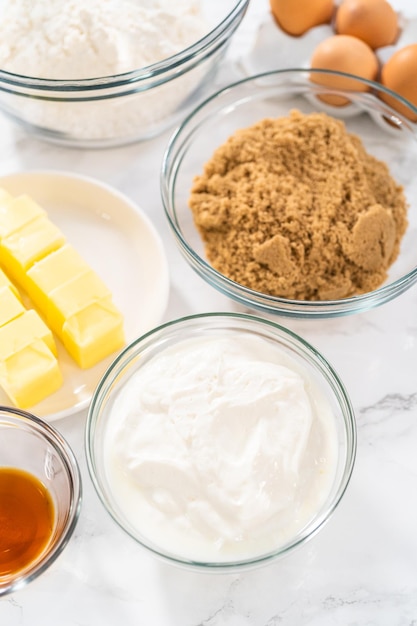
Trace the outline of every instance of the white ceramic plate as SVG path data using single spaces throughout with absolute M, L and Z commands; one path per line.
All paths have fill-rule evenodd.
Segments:
M 0 185 L 14 195 L 27 193 L 47 210 L 49 218 L 62 230 L 68 242 L 72 244 L 102 279 L 112 292 L 114 302 L 124 316 L 127 343 L 159 324 L 166 309 L 169 291 L 169 281 L 168 266 L 160 237 L 147 216 L 130 200 L 115 190 L 93 179 L 60 172 L 48 171 L 35 171 L 9 175 L 0 178 Z M 62 388 L 29 410 L 50 422 L 78 412 L 86 407 L 99 380 L 107 367 L 114 358 L 115 353 L 90 369 L 82 370 L 75 364 L 58 341 L 59 363 L 65 380 Z M 6 395 L 0 389 L 0 404 L 11 404 Z

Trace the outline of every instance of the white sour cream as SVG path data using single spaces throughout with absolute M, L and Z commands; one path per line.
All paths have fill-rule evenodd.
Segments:
M 326 498 L 332 486 L 337 462 L 337 438 L 334 418 L 329 406 L 298 364 L 267 340 L 239 333 L 186 340 L 156 355 L 131 377 L 113 404 L 105 440 L 105 456 L 108 478 L 116 501 L 131 526 L 142 534 L 146 542 L 173 555 L 199 561 L 219 562 L 252 558 L 276 549 L 289 540 L 312 519 Z

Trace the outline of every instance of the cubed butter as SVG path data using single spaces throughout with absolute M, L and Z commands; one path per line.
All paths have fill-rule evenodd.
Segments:
M 111 293 L 99 276 L 85 264 L 76 252 L 67 245 L 45 257 L 41 262 L 37 263 L 28 271 L 27 292 L 40 309 L 49 327 L 56 333 L 71 356 L 81 368 L 89 368 L 124 345 L 123 317 L 111 301 Z M 67 270 L 71 265 L 73 269 L 73 277 Z M 53 264 L 53 256 L 58 260 Z
M 34 310 L 27 310 L 17 317 L 11 320 L 0 328 L 0 385 L 16 405 L 22 408 L 26 408 L 37 403 L 61 387 L 63 380 L 56 356 L 53 352 L 56 348 L 52 333 Z
M 0 267 L 0 288 L 3 287 L 8 287 L 12 284 L 10 280 Z
M 81 368 L 89 368 L 110 354 L 123 346 L 125 341 L 122 316 L 110 299 L 94 301 L 78 312 L 69 317 L 64 323 L 61 336 L 62 341 L 69 353 Z
M 11 278 L 17 282 L 24 288 L 26 288 L 26 272 L 34 263 L 40 260 L 53 251 L 62 246 L 65 242 L 65 238 L 61 231 L 48 219 L 42 216 L 34 219 L 11 234 L 5 237 L 0 240 L 0 262 L 7 270 Z
M 27 282 L 26 287 L 34 303 L 42 310 L 46 311 L 48 304 L 48 296 L 53 290 L 76 277 L 80 274 L 89 271 L 90 267 L 73 247 L 68 243 L 49 254 L 41 260 L 35 263 L 27 272 Z
M 15 405 L 23 409 L 31 407 L 59 389 L 63 381 L 57 360 L 46 345 L 41 339 L 35 339 L 30 343 L 7 355 L 0 349 L 0 385 Z
M 76 362 L 83 368 L 90 367 L 124 345 L 123 318 L 112 302 L 110 291 L 99 277 L 67 242 L 60 230 L 49 220 L 41 207 L 25 196 L 11 201 L 6 195 L 3 199 L 0 193 L 0 261 L 12 279 L 26 291 L 52 331 L 56 333 Z
M 15 318 L 23 314 L 26 310 L 19 298 L 15 294 L 9 286 L 0 287 L 0 328 Z
M 89 270 L 60 285 L 54 289 L 48 294 L 47 303 L 47 308 L 44 314 L 47 323 L 57 334 L 61 333 L 65 321 L 80 311 L 93 302 L 106 298 L 110 298 L 111 294 L 109 290 L 103 282 L 93 270 Z
M 3 189 L 3 193 L 0 197 L 0 240 L 9 236 L 29 223 L 33 220 L 46 214 L 45 210 L 27 195 L 22 195 L 14 198 Z
M 52 332 L 39 315 L 34 309 L 24 310 L 21 314 L 13 318 L 6 324 L 0 327 L 0 355 L 9 355 L 27 345 L 34 339 L 38 339 L 43 340 L 53 354 L 57 355 L 57 350 L 54 338 Z
M 16 296 L 20 299 L 20 294 L 18 290 L 15 285 L 11 282 L 7 275 L 5 274 L 1 268 L 0 269 L 0 289 L 4 287 L 9 287 Z

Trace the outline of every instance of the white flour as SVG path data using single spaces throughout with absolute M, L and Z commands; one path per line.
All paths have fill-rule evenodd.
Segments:
M 9 0 L 3 3 L 0 24 L 0 67 L 10 72 L 33 77 L 60 79 L 82 79 L 114 75 L 141 68 L 172 56 L 201 38 L 207 31 L 207 27 L 201 16 L 198 2 L 193 0 L 105 0 Z
M 142 68 L 172 56 L 197 41 L 210 30 L 197 0 L 37 0 L 7 0 L 0 3 L 0 68 L 9 72 L 39 78 L 74 80 L 110 76 Z M 9 99 L 9 107 L 16 107 L 28 123 L 62 132 L 76 138 L 96 139 L 126 137 L 138 132 L 149 123 L 154 123 L 170 114 L 194 87 L 201 77 L 201 69 L 193 70 L 194 76 L 187 74 L 150 92 L 111 99 L 103 102 L 65 103 L 20 99 L 16 102 Z

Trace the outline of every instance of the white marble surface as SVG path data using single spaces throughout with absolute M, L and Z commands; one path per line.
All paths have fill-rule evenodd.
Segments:
M 370 626 L 417 626 L 417 290 L 416 286 L 395 301 L 365 314 L 321 322 L 279 320 L 317 346 L 340 373 L 352 398 L 358 422 L 358 454 L 354 474 L 344 499 L 326 528 L 305 547 L 273 565 L 240 575 L 213 575 L 190 573 L 156 561 L 132 542 L 106 514 L 93 489 L 86 469 L 83 439 L 85 413 L 54 423 L 73 446 L 81 467 L 84 487 L 83 507 L 77 528 L 66 550 L 45 574 L 21 591 L 0 599 L 0 626 L 134 626 L 139 625 L 176 626 Z M 172 288 L 165 320 L 191 313 L 235 309 L 233 304 L 199 279 L 180 256 L 163 216 L 158 184 L 159 166 L 169 133 L 155 140 L 123 148 L 101 151 L 70 150 L 44 143 L 0 120 L 1 153 L 0 173 L 29 169 L 53 168 L 83 173 L 108 182 L 131 197 L 147 212 L 163 238 L 171 268 Z M 230 60 L 247 46 L 258 18 L 267 11 L 267 0 L 254 0 L 231 51 Z M 414 0 L 392 3 L 402 10 L 417 13 Z M 223 76 L 233 71 L 225 65 Z

